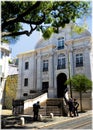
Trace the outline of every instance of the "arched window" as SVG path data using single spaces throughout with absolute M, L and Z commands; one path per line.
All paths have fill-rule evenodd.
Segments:
M 58 62 L 57 69 L 65 69 L 66 67 L 66 59 L 64 54 L 60 54 L 58 57 Z

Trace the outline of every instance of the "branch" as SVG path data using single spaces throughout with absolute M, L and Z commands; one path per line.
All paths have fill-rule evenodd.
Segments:
M 2 23 L 2 31 L 7 25 L 17 22 L 21 22 L 22 19 L 23 21 L 23 17 L 24 17 L 30 13 L 32 11 L 38 7 L 39 7 L 39 6 L 41 2 L 39 1 L 37 1 L 37 2 L 23 13 L 18 15 L 16 18 L 12 18 L 7 20 Z
M 17 32 L 3 32 L 1 33 L 1 37 L 13 36 L 17 36 L 24 35 L 24 34 L 28 36 L 32 33 L 31 29 L 30 32 L 26 30 L 25 31 Z
M 34 21 L 22 19 L 21 22 L 28 24 L 31 24 L 38 25 L 43 23 L 45 19 L 45 14 L 41 17 L 43 18 L 37 21 Z

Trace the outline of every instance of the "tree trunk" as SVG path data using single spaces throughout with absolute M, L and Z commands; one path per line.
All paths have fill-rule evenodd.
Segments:
M 82 106 L 82 92 L 80 90 L 80 107 L 81 113 L 83 111 Z

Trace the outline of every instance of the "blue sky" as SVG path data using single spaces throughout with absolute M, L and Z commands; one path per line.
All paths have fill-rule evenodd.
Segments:
M 36 44 L 40 38 L 40 32 L 35 31 L 35 32 L 32 33 L 31 36 L 27 37 L 29 36 L 24 35 L 20 36 L 20 38 L 18 40 L 15 44 L 10 44 L 10 48 L 12 49 L 11 56 L 13 58 L 14 58 L 19 54 L 24 52 L 29 51 L 34 49 Z
M 12 48 L 11 57 L 14 58 L 19 54 L 24 52 L 29 51 L 34 49 L 36 44 L 41 37 L 41 36 L 40 32 L 34 31 L 29 37 L 25 35 L 21 36 L 20 37 L 16 43 L 15 44 L 11 44 L 10 47 Z M 89 17 L 87 17 L 88 30 L 91 32 L 92 32 L 92 20 L 91 22 L 92 19 L 90 15 Z M 29 28 L 27 26 L 24 27 Z

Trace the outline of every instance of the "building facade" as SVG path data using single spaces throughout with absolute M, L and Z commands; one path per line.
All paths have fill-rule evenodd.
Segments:
M 2 107 L 3 97 L 3 93 L 6 80 L 6 78 L 8 74 L 8 62 L 10 55 L 11 50 L 9 46 L 9 44 L 5 43 L 1 43 L 0 46 L 0 109 Z
M 51 98 L 58 98 L 63 97 L 65 92 L 68 87 L 69 93 L 70 89 L 69 86 L 64 85 L 65 81 L 75 74 L 85 74 L 89 79 L 93 81 L 93 74 L 92 76 L 93 68 L 93 62 L 92 64 L 93 53 L 91 37 L 90 31 L 86 30 L 80 34 L 75 33 L 77 32 L 72 31 L 72 28 L 73 24 L 68 24 L 64 29 L 60 29 L 58 34 L 53 34 L 50 39 L 46 40 L 42 38 L 36 45 L 35 50 L 23 53 L 18 55 L 19 63 L 19 72 L 18 85 L 18 89 L 17 98 L 19 99 L 24 98 L 32 94 L 30 93 L 34 91 L 35 91 L 39 92 L 44 90 L 48 92 L 48 97 Z
M 10 56 L 11 52 L 11 49 L 9 43 L 1 43 L 0 46 L 0 108 L 1 108 L 4 102 L 4 92 L 5 94 L 4 90 L 5 88 L 6 82 L 8 75 L 11 75 L 18 74 L 17 67 L 16 65 L 12 64 L 9 63 L 9 62 L 11 58 L 11 54 Z

